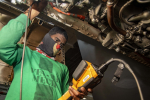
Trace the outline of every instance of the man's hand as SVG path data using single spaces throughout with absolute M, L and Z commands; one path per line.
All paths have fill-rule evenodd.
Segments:
M 30 17 L 29 15 L 30 20 L 31 20 L 37 16 L 38 16 L 41 11 L 43 11 L 43 9 L 47 6 L 47 2 L 49 1 L 45 0 L 39 0 L 38 2 L 33 0 L 30 0 L 30 5 L 32 5 L 32 7 L 30 13 Z M 28 9 L 23 13 L 28 16 L 29 9 Z
M 32 9 L 38 10 L 37 11 L 41 12 L 41 11 L 43 11 L 43 9 L 46 7 L 48 2 L 47 0 L 39 0 L 39 1 L 30 0 L 30 5 L 32 5 Z M 33 3 L 34 3 L 34 4 Z M 32 4 L 33 4 L 33 5 Z
M 92 92 L 92 89 L 89 88 L 86 92 L 86 89 L 83 87 L 81 87 L 81 91 L 83 92 L 79 92 L 70 86 L 69 87 L 69 92 L 73 98 L 72 100 L 80 100 L 81 99 L 89 93 L 87 92 Z

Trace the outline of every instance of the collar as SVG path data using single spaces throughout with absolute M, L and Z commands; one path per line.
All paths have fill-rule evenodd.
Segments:
M 56 61 L 57 60 L 53 57 L 48 56 L 47 54 L 43 52 L 40 48 L 36 48 L 36 51 L 49 58 Z

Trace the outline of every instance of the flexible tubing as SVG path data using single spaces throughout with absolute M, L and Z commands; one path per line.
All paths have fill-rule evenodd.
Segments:
M 122 13 L 125 8 L 132 2 L 135 0 L 131 0 L 129 1 L 122 6 L 119 12 L 119 17 L 122 21 L 128 25 L 132 25 L 133 24 L 127 21 L 122 17 Z
M 25 35 L 24 40 L 24 44 L 22 56 L 21 70 L 20 83 L 20 100 L 22 100 L 22 83 L 23 69 L 24 60 L 25 48 L 26 44 L 27 30 L 28 24 L 29 16 L 32 5 L 29 7 L 28 17 L 27 18 L 26 24 Z
M 113 59 L 108 60 L 103 66 L 98 69 L 100 69 L 106 65 L 108 65 L 113 62 L 116 61 L 123 63 L 125 66 L 133 76 L 136 82 L 139 92 L 141 100 L 144 100 L 140 86 L 138 80 L 136 76 L 128 64 L 124 61 L 120 59 L 115 58 L 111 58 Z

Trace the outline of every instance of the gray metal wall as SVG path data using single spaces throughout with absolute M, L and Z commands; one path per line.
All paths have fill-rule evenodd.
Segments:
M 145 100 L 150 100 L 150 68 L 145 66 L 138 62 L 120 53 L 115 52 L 114 50 L 110 50 L 102 46 L 101 43 L 98 42 L 92 39 L 81 34 L 77 33 L 78 42 L 81 54 L 83 59 L 91 62 L 97 65 L 104 63 L 111 58 L 118 58 L 123 60 L 127 62 L 136 75 L 138 79 L 143 93 L 144 99 Z M 118 63 L 116 62 L 115 62 L 111 64 L 104 74 L 104 78 L 102 80 L 101 84 L 94 88 L 93 94 L 94 100 L 140 100 L 139 92 L 138 91 L 137 86 L 133 77 L 129 71 L 125 68 L 122 74 L 120 81 L 115 85 L 111 83 L 111 79 L 113 78 L 113 74 L 114 74 L 117 68 Z

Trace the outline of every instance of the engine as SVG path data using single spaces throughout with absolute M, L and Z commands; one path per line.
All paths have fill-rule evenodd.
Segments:
M 39 16 L 39 22 L 43 22 L 49 24 L 55 24 L 55 22 L 56 21 L 79 32 L 89 37 L 94 39 L 99 42 L 105 47 L 109 49 L 113 49 L 117 52 L 120 52 L 146 65 L 146 66 L 150 66 L 150 12 L 150 0 L 49 0 L 49 3 L 47 7 L 44 11 L 43 14 L 47 16 L 49 17 L 47 17 Z M 12 3 L 14 4 L 21 8 L 21 4 L 25 5 L 29 5 L 29 0 L 2 0 L 2 2 L 5 1 L 10 2 L 10 6 Z M 24 7 L 23 9 L 19 9 L 22 10 L 28 7 Z M 54 21 L 51 21 L 50 19 L 56 20 Z M 38 1 L 40 0 L 36 0 L 34 1 Z
M 64 18 L 67 21 L 69 25 L 73 25 L 70 27 L 78 27 L 74 29 L 81 31 L 80 32 L 102 43 L 103 46 L 108 48 L 109 49 L 113 49 L 117 52 L 120 52 L 142 63 L 149 66 L 148 61 L 149 63 L 150 53 L 150 5 L 150 0 L 69 0 L 65 2 L 71 2 L 69 3 L 57 3 L 60 2 L 56 0 L 53 4 L 63 12 L 66 13 L 70 13 L 69 17 L 70 16 L 76 17 L 72 14 L 76 14 L 77 19 L 83 20 L 85 20 L 83 22 L 75 21 L 73 22 L 65 17 L 60 17 L 61 21 L 64 22 Z M 88 29 L 88 27 L 92 27 L 96 29 L 98 31 L 93 31 L 93 29 Z M 78 15 L 82 16 L 86 17 L 83 19 L 83 17 L 78 17 Z M 76 24 L 76 22 L 80 23 L 81 25 Z M 87 22 L 86 25 L 82 23 Z M 71 24 L 69 24 L 70 21 Z M 81 12 L 76 12 L 79 11 Z

